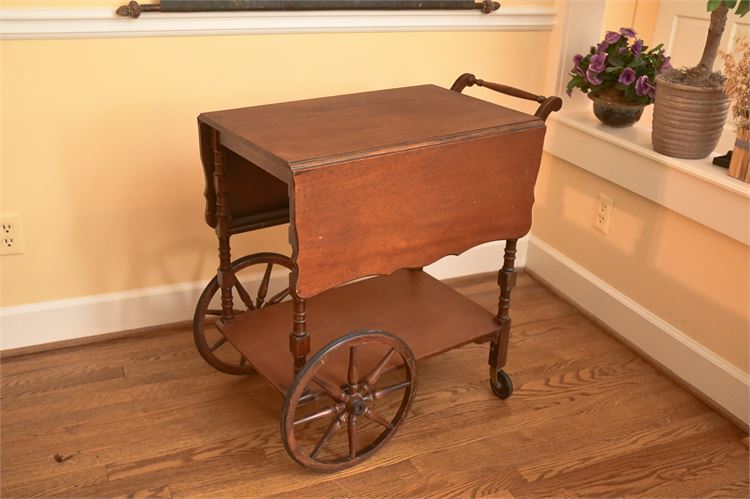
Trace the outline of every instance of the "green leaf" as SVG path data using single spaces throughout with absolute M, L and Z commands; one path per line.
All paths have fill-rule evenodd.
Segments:
M 661 43 L 656 46 L 648 50 L 649 55 L 650 54 L 656 52 L 662 48 L 663 47 L 663 43 Z
M 741 17 L 742 17 L 750 11 L 750 0 L 740 0 L 739 5 L 736 9 L 735 14 Z
M 608 58 L 608 62 L 614 66 L 620 68 L 622 68 L 624 64 L 621 58 L 617 55 L 613 55 Z
M 580 88 L 584 87 L 586 82 L 585 81 L 581 75 L 576 75 L 568 82 L 567 86 L 567 90 L 571 90 L 576 87 Z
M 707 5 L 707 12 L 711 12 L 715 10 L 721 5 L 722 1 L 723 0 L 708 0 Z
M 736 6 L 737 0 L 724 0 L 724 4 L 731 10 L 732 9 Z

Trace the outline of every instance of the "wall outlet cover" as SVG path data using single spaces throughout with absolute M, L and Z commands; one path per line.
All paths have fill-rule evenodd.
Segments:
M 614 203 L 613 199 L 601 193 L 600 193 L 597 200 L 593 223 L 594 228 L 606 235 L 608 233 L 613 212 L 613 207 Z
M 19 254 L 24 254 L 24 242 L 22 225 L 20 215 L 16 214 L 4 215 L 0 216 L 0 256 Z

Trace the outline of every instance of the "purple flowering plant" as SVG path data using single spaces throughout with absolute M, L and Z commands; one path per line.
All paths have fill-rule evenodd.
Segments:
M 571 79 L 568 84 L 566 93 L 570 96 L 575 88 L 603 99 L 618 102 L 646 105 L 653 102 L 655 90 L 655 77 L 661 72 L 672 69 L 669 56 L 665 55 L 662 43 L 652 48 L 647 47 L 632 28 L 622 27 L 618 32 L 610 31 L 606 33 L 603 41 L 592 47 L 587 55 L 576 55 L 573 59 L 573 67 L 570 73 Z

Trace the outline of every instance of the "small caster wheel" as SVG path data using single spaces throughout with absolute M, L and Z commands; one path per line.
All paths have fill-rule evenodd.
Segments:
M 502 370 L 496 370 L 490 367 L 490 384 L 493 394 L 502 400 L 509 398 L 513 392 L 513 385 L 510 376 Z

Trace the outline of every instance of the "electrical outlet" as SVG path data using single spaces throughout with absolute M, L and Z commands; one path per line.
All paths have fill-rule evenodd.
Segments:
M 600 193 L 598 198 L 593 224 L 594 228 L 606 235 L 608 233 L 612 217 L 614 201 L 604 194 Z
M 19 215 L 3 215 L 0 219 L 0 255 L 7 255 L 20 254 L 24 253 L 24 244 L 21 220 Z

